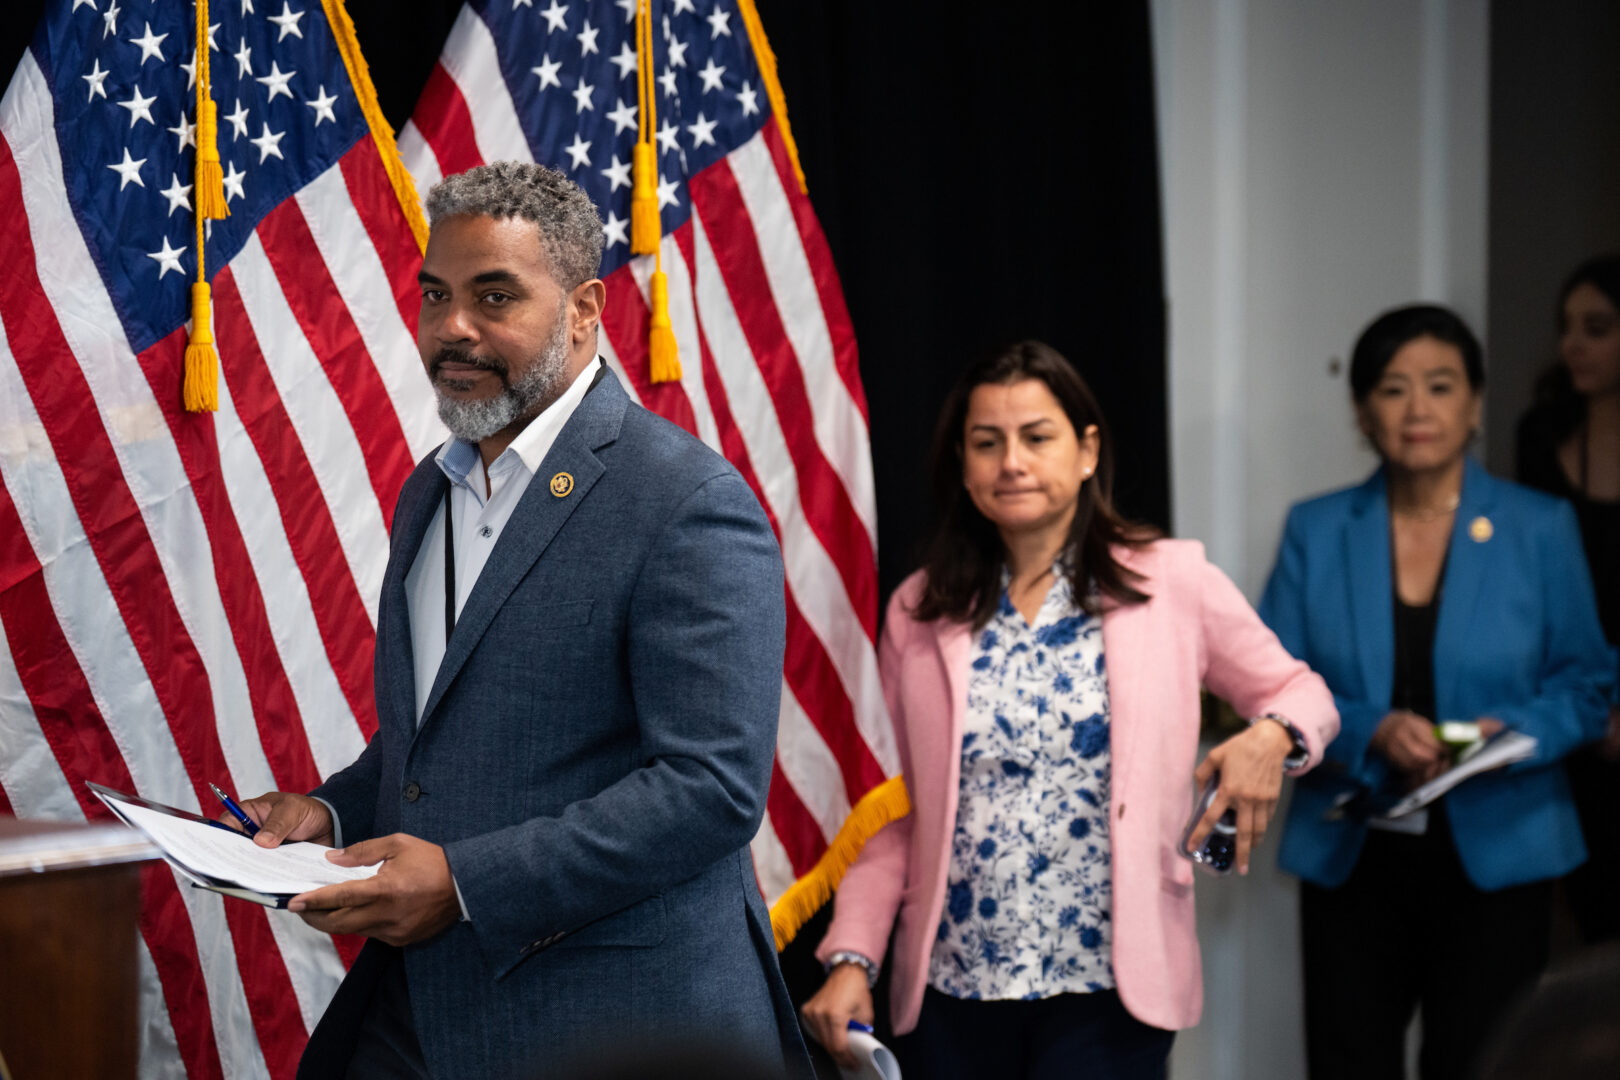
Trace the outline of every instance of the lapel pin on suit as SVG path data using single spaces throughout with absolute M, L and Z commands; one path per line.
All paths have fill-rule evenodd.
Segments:
M 571 492 L 574 482 L 572 476 L 567 472 L 558 472 L 550 479 L 549 488 L 554 496 L 560 498 L 566 497 Z
M 1471 521 L 1469 527 L 1469 536 L 1477 543 L 1484 543 L 1490 540 L 1494 534 L 1494 527 L 1489 518 L 1484 516 L 1478 516 Z

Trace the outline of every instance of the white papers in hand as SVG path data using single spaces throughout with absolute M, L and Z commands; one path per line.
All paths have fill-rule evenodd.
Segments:
M 1450 769 L 1408 794 L 1381 816 L 1390 819 L 1400 818 L 1431 803 L 1463 781 L 1480 773 L 1505 766 L 1531 757 L 1536 751 L 1537 741 L 1532 737 L 1516 731 L 1506 730 L 1491 739 L 1480 749 Z
M 901 1072 L 894 1054 L 871 1033 L 852 1029 L 848 1034 L 848 1046 L 859 1062 L 855 1069 L 840 1068 L 842 1080 L 901 1080 Z
M 382 864 L 352 868 L 334 865 L 324 857 L 331 848 L 307 842 L 287 843 L 275 848 L 262 848 L 241 836 L 202 821 L 181 818 L 98 792 L 95 792 L 118 816 L 147 835 L 162 850 L 167 860 L 191 877 L 213 884 L 228 883 L 266 894 L 295 894 L 334 884 L 373 877 Z

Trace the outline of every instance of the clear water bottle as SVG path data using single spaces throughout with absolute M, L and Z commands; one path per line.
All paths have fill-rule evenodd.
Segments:
M 1218 772 L 1208 781 L 1196 802 L 1181 840 L 1180 851 L 1182 855 L 1210 872 L 1220 875 L 1229 873 L 1235 861 L 1236 847 L 1236 811 L 1229 808 L 1222 815 L 1197 849 L 1191 848 L 1190 843 L 1193 832 L 1217 796 L 1220 778 Z

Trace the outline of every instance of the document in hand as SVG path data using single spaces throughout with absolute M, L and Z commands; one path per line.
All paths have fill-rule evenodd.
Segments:
M 292 896 L 321 887 L 375 876 L 381 864 L 359 867 L 338 867 L 324 857 L 330 848 L 306 842 L 285 843 L 275 848 L 261 848 L 244 834 L 206 818 L 90 782 L 87 786 L 122 821 L 146 835 L 159 848 L 165 859 L 193 885 L 275 908 L 285 908 Z
M 1489 740 L 1478 751 L 1466 756 L 1456 765 L 1403 797 L 1380 816 L 1387 819 L 1399 818 L 1428 805 L 1465 780 L 1473 776 L 1529 758 L 1535 753 L 1537 742 L 1533 737 L 1506 729 Z
M 850 1030 L 849 1035 L 849 1046 L 859 1062 L 854 1069 L 839 1068 L 842 1080 L 901 1080 L 901 1072 L 894 1054 L 871 1033 L 863 1030 Z

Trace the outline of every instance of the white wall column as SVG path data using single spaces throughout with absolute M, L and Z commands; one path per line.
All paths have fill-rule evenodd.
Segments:
M 1379 311 L 1417 299 L 1446 303 L 1485 335 L 1488 6 L 1484 0 L 1373 0 L 1326 4 L 1290 0 L 1153 0 L 1169 313 L 1169 368 L 1173 522 L 1177 535 L 1203 539 L 1213 559 L 1254 599 L 1269 572 L 1286 507 L 1300 498 L 1358 481 L 1376 464 L 1350 418 L 1346 368 L 1353 337 Z M 1295 885 L 1275 869 L 1273 835 L 1246 880 L 1199 879 L 1199 927 L 1205 963 L 1206 1019 L 1180 1038 L 1171 1065 L 1177 1080 L 1295 1080 L 1304 1074 Z

